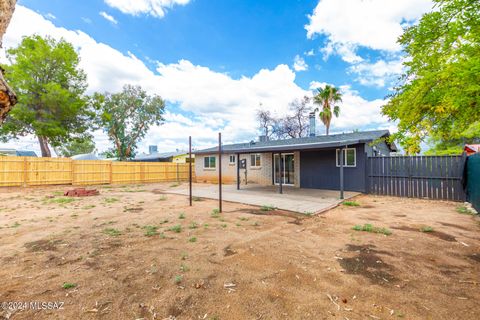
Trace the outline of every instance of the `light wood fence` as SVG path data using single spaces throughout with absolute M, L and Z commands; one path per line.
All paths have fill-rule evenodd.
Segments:
M 88 185 L 111 184 L 131 184 L 161 182 L 175 182 L 188 181 L 189 175 L 189 165 L 187 164 L 160 162 L 116 162 L 97 160 L 72 160 L 69 158 L 46 158 L 24 157 L 0 157 L 0 186 L 30 186 L 53 185 Z M 192 167 L 192 174 L 194 179 L 194 172 Z

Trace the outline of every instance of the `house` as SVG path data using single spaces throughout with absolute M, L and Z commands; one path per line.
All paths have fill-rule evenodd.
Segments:
M 176 151 L 172 152 L 168 152 L 162 153 L 155 152 L 151 154 L 142 154 L 137 156 L 130 161 L 143 162 L 165 162 L 184 163 L 188 163 L 189 159 L 188 153 L 184 151 Z M 194 156 L 192 153 L 192 162 L 194 162 Z
M 480 152 L 480 144 L 466 144 L 464 148 L 464 152 L 469 156 L 475 153 Z
M 13 156 L 32 157 L 37 157 L 36 153 L 34 151 L 24 150 L 19 150 L 7 148 L 0 148 L 0 156 Z
M 340 150 L 343 150 L 344 189 L 350 191 L 366 192 L 366 160 L 368 156 L 386 156 L 397 150 L 396 145 L 385 142 L 385 138 L 390 135 L 388 130 L 378 130 L 328 135 L 330 136 L 316 136 L 312 134 L 308 137 L 282 140 L 265 140 L 254 142 L 222 145 L 222 182 L 227 183 L 233 183 L 239 181 L 243 184 L 252 183 L 263 185 L 283 184 L 303 188 L 328 189 L 338 190 L 340 186 Z M 218 147 L 211 148 L 195 151 L 196 158 L 195 171 L 197 182 L 218 182 Z M 239 168 L 239 160 L 246 164 L 246 168 Z

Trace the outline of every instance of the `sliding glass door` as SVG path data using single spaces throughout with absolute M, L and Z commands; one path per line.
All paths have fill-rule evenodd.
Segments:
M 282 184 L 289 185 L 294 185 L 295 172 L 294 171 L 294 154 L 282 154 L 281 157 L 276 153 L 274 156 L 274 180 L 275 184 L 279 184 L 281 178 Z

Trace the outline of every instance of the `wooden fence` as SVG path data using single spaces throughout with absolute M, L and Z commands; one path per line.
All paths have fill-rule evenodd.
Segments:
M 464 156 L 396 156 L 392 157 L 368 157 L 367 162 L 367 192 L 372 194 L 435 199 L 459 201 L 465 201 L 466 197 L 462 182 L 465 160 Z
M 159 182 L 188 181 L 189 175 L 189 164 L 172 163 L 162 162 L 116 162 L 96 160 L 72 160 L 68 158 L 46 158 L 24 157 L 0 157 L 0 186 L 31 186 L 72 184 L 77 185 L 120 184 L 130 184 Z

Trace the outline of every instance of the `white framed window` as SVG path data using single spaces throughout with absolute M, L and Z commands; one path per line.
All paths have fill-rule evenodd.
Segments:
M 343 158 L 343 166 L 346 167 L 356 167 L 356 149 L 354 148 L 346 148 L 342 150 L 344 151 Z M 340 168 L 340 149 L 336 149 L 336 166 Z
M 216 157 L 214 156 L 205 156 L 204 159 L 204 169 L 215 169 L 216 167 Z
M 250 167 L 260 167 L 261 165 L 261 155 L 259 154 L 251 154 L 250 157 Z
M 231 165 L 235 165 L 236 161 L 236 156 L 234 155 L 230 155 L 229 158 L 229 164 Z

